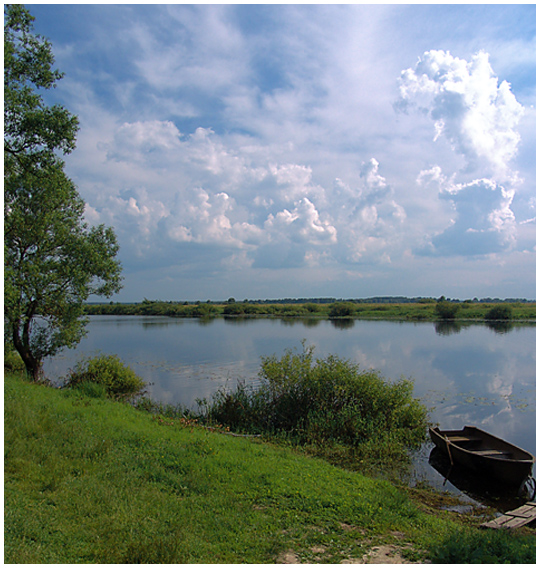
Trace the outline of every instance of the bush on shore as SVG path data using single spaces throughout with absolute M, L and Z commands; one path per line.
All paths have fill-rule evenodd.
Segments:
M 241 384 L 233 391 L 219 390 L 209 402 L 204 401 L 203 419 L 220 423 L 233 429 L 254 433 L 265 433 L 287 439 L 302 445 L 346 447 L 360 459 L 366 457 L 378 461 L 405 457 L 407 448 L 418 446 L 424 439 L 427 429 L 427 409 L 416 399 L 412 397 L 413 383 L 407 379 L 390 384 L 376 371 L 360 371 L 357 365 L 333 355 L 314 361 L 313 348 L 305 346 L 300 353 L 289 350 L 279 360 L 275 355 L 263 358 L 260 373 L 261 383 L 258 389 Z
M 437 302 L 435 309 L 436 315 L 442 319 L 447 320 L 455 319 L 455 318 L 461 307 L 459 303 L 454 303 L 444 300 L 442 300 Z
M 351 302 L 336 302 L 330 306 L 329 315 L 330 318 L 343 317 L 349 317 L 353 316 L 356 310 L 356 306 Z
M 23 361 L 19 354 L 11 344 L 4 342 L 4 370 L 11 372 L 21 372 L 25 371 L 25 366 Z
M 104 395 L 113 398 L 132 398 L 144 394 L 145 382 L 131 368 L 123 363 L 117 355 L 101 355 L 80 361 L 68 375 L 65 386 L 69 388 L 79 388 L 88 395 L 98 398 Z
M 489 321 L 507 321 L 512 319 L 512 308 L 508 305 L 496 305 L 487 312 L 484 318 Z

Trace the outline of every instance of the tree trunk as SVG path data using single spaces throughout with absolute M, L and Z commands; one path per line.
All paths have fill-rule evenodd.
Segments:
M 28 341 L 23 341 L 20 336 L 19 322 L 13 323 L 12 332 L 13 345 L 21 357 L 25 365 L 27 376 L 32 380 L 36 382 L 42 378 L 42 362 L 32 354 Z

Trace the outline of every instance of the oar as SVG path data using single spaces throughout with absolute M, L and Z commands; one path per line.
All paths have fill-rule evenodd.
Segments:
M 452 467 L 453 465 L 453 460 L 450 449 L 450 442 L 447 436 L 445 436 L 445 438 L 446 446 L 450 461 L 451 465 Z

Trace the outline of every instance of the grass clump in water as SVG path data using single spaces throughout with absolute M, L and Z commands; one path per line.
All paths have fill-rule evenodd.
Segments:
M 240 384 L 235 391 L 219 390 L 209 402 L 202 404 L 204 420 L 217 422 L 239 431 L 268 434 L 300 445 L 318 449 L 327 455 L 347 454 L 348 460 L 352 455 L 359 461 L 368 459 L 372 462 L 385 462 L 405 459 L 408 448 L 418 446 L 425 438 L 427 427 L 427 409 L 416 399 L 412 398 L 413 382 L 405 379 L 390 384 L 375 371 L 360 371 L 357 365 L 334 355 L 314 360 L 314 348 L 303 345 L 302 352 L 289 350 L 279 359 L 275 356 L 263 357 L 260 374 L 261 384 L 255 388 Z

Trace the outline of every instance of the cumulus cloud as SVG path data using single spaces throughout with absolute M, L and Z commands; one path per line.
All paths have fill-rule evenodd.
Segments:
M 402 226 L 406 218 L 405 209 L 394 200 L 394 191 L 388 184 L 385 178 L 379 174 L 379 163 L 373 158 L 360 166 L 360 183 L 358 187 L 352 188 L 341 180 L 337 179 L 334 184 L 334 189 L 336 225 L 339 229 L 340 239 L 345 257 L 348 262 L 362 262 L 368 259 L 389 260 L 392 251 L 402 249 L 399 243 L 402 232 Z
M 450 215 L 444 224 L 445 228 L 427 235 L 425 245 L 416 249 L 418 254 L 445 256 L 478 256 L 504 252 L 516 248 L 520 233 L 512 206 L 520 180 L 517 172 L 511 171 L 512 161 L 517 155 L 520 138 L 517 126 L 525 111 L 511 91 L 509 83 L 505 81 L 499 82 L 490 65 L 488 53 L 481 51 L 467 61 L 453 56 L 448 52 L 434 50 L 424 53 L 414 68 L 403 70 L 399 82 L 401 108 L 415 108 L 426 114 L 434 121 L 435 140 L 444 135 L 450 142 L 455 152 L 467 159 L 468 168 L 461 175 L 474 172 L 484 174 L 467 181 L 456 182 L 458 172 L 453 172 L 447 177 L 439 165 L 421 171 L 417 179 L 418 187 L 425 191 L 429 190 L 451 205 Z
M 155 120 L 151 121 L 139 121 L 132 123 L 124 123 L 116 130 L 113 143 L 108 149 L 107 158 L 120 161 L 125 160 L 137 161 L 141 159 L 146 159 L 150 154 L 167 152 L 181 147 L 180 137 L 181 135 L 174 123 L 167 121 L 162 121 Z
M 424 53 L 414 68 L 403 70 L 399 82 L 401 108 L 415 107 L 428 114 L 435 122 L 435 140 L 443 134 L 449 139 L 455 150 L 464 156 L 471 168 L 483 167 L 489 169 L 486 173 L 495 175 L 500 178 L 511 177 L 510 162 L 516 155 L 520 138 L 516 128 L 523 113 L 522 105 L 516 100 L 507 81 L 499 82 L 491 67 L 488 54 L 482 51 L 474 55 L 470 62 L 453 56 L 448 51 L 432 50 Z
M 379 164 L 375 158 L 361 164 L 358 170 L 358 182 L 355 187 L 339 179 L 327 188 L 314 182 L 312 168 L 306 164 L 289 162 L 281 163 L 265 156 L 264 147 L 252 144 L 249 148 L 233 146 L 210 129 L 199 128 L 183 136 L 171 121 L 138 121 L 119 125 L 108 140 L 101 143 L 105 158 L 105 169 L 129 171 L 128 187 L 118 190 L 116 194 L 104 192 L 88 211 L 89 219 L 113 224 L 136 257 L 154 254 L 157 247 L 164 256 L 166 248 L 189 244 L 206 245 L 221 248 L 226 258 L 241 258 L 244 266 L 251 262 L 256 266 L 313 266 L 335 261 L 336 256 L 348 263 L 388 261 L 394 249 L 402 248 L 400 234 L 406 219 L 405 209 L 398 204 L 394 191 L 379 172 Z
M 478 179 L 471 182 L 460 184 L 446 178 L 438 167 L 421 172 L 417 181 L 421 184 L 439 185 L 439 197 L 452 203 L 454 211 L 450 224 L 442 231 L 432 236 L 428 245 L 422 250 L 416 251 L 420 254 L 447 256 L 459 255 L 464 256 L 474 256 L 491 254 L 508 250 L 514 246 L 516 241 L 516 229 L 515 216 L 510 207 L 515 193 L 489 179 Z
M 328 243 L 332 244 L 336 242 L 336 228 L 327 221 L 322 221 L 320 215 L 315 206 L 308 198 L 303 198 L 296 202 L 293 211 L 285 210 L 278 212 L 275 216 L 270 214 L 267 220 L 264 224 L 265 228 L 279 235 L 287 235 L 288 238 L 298 242 L 305 242 L 311 244 Z

